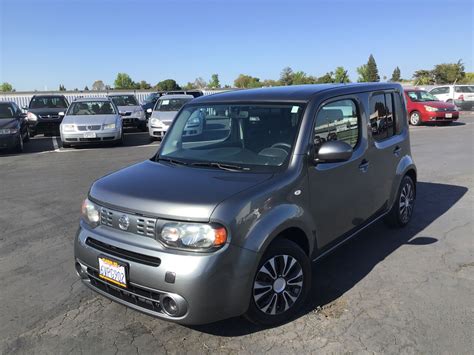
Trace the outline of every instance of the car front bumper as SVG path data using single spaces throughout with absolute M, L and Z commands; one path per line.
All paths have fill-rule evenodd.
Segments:
M 439 122 L 454 121 L 458 119 L 459 117 L 459 112 L 457 111 L 443 112 L 427 112 L 422 115 L 422 120 L 425 122 Z
M 149 133 L 151 137 L 162 138 L 163 138 L 167 131 L 169 127 L 169 126 L 162 124 L 163 125 L 153 126 L 150 125 L 149 129 Z
M 122 119 L 122 125 L 125 127 L 143 127 L 145 124 L 146 126 L 146 117 L 141 118 L 139 117 L 123 116 Z
M 0 149 L 10 149 L 15 147 L 18 142 L 18 133 L 16 134 L 0 135 Z
M 91 133 L 95 133 L 95 137 L 86 137 L 84 133 L 73 132 L 69 133 L 61 132 L 61 141 L 68 144 L 79 144 L 90 143 L 107 142 L 119 140 L 121 137 L 121 130 L 112 130 L 110 131 L 96 131 Z
M 249 304 L 254 272 L 260 255 L 252 251 L 228 244 L 218 251 L 211 253 L 197 253 L 167 250 L 155 239 L 116 230 L 102 225 L 92 230 L 82 222 L 75 239 L 75 253 L 76 269 L 83 282 L 93 290 L 117 302 L 156 317 L 183 324 L 204 324 L 240 315 L 246 312 Z M 98 277 L 98 256 L 105 256 L 128 265 L 128 285 L 127 289 L 112 285 Z M 169 296 L 177 300 L 181 311 L 179 316 L 171 316 L 164 311 L 161 305 L 161 301 L 164 296 Z M 159 261 L 158 266 L 145 264 L 151 258 Z M 166 278 L 167 272 L 175 275 L 173 282 Z M 118 250 L 127 252 L 129 256 L 115 253 Z
M 58 133 L 60 128 L 61 120 L 39 120 L 37 121 L 29 121 L 28 124 L 30 131 L 34 134 L 54 133 Z

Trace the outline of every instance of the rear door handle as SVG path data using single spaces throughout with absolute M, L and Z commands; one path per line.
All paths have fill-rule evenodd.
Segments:
M 369 163 L 368 161 L 364 159 L 359 166 L 359 170 L 364 173 L 366 173 L 369 167 Z
M 394 155 L 398 157 L 399 157 L 399 156 L 401 152 L 401 148 L 398 146 L 396 146 L 393 152 Z

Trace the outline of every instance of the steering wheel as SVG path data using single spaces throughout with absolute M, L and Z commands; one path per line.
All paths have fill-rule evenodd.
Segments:
M 281 142 L 279 142 L 274 144 L 270 147 L 273 148 L 282 148 L 288 151 L 289 153 L 291 150 L 291 145 L 287 143 Z

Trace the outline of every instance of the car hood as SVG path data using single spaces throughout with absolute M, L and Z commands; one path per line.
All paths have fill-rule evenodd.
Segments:
M 115 123 L 118 117 L 119 116 L 113 115 L 70 115 L 63 118 L 62 124 L 66 124 L 87 125 L 93 125 Z
M 156 118 L 163 122 L 163 123 L 170 124 L 172 123 L 178 111 L 153 111 L 151 116 L 152 118 Z
M 173 166 L 151 161 L 145 161 L 110 174 L 96 181 L 91 188 L 90 197 L 105 206 L 126 212 L 139 213 L 169 219 L 205 222 L 209 220 L 213 211 L 219 203 L 232 196 L 272 177 L 272 174 L 262 174 L 238 172 L 232 172 L 210 169 Z
M 120 112 L 134 112 L 139 109 L 142 110 L 142 107 L 139 105 L 135 105 L 137 106 L 117 106 Z
M 0 119 L 0 129 L 13 129 L 18 128 L 18 120 L 13 118 L 14 119 Z
M 28 109 L 28 112 L 33 112 L 31 113 L 42 115 L 46 115 L 51 114 L 49 115 L 57 114 L 61 112 L 66 112 L 67 110 L 67 108 L 39 108 L 35 109 Z

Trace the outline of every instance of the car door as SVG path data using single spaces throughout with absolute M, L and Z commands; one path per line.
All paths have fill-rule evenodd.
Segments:
M 363 107 L 358 96 L 346 96 L 328 100 L 320 106 L 315 117 L 313 129 L 313 142 L 315 151 L 328 140 L 342 140 L 353 147 L 353 155 L 348 161 L 333 163 L 327 163 L 309 164 L 308 171 L 312 215 L 315 225 L 319 249 L 335 240 L 339 237 L 359 226 L 373 214 L 373 206 L 370 183 L 367 178 L 369 167 L 366 155 L 367 143 L 367 130 L 362 128 L 367 126 L 362 123 Z
M 369 94 L 369 112 L 371 124 L 371 128 L 368 142 L 367 159 L 370 163 L 370 172 L 367 177 L 371 180 L 371 192 L 375 209 L 375 213 L 382 213 L 390 207 L 388 204 L 395 177 L 398 164 L 401 158 L 407 152 L 407 139 L 401 135 L 402 128 L 407 126 L 402 120 L 405 119 L 406 114 L 402 107 L 402 99 L 401 94 L 396 91 L 383 91 Z

